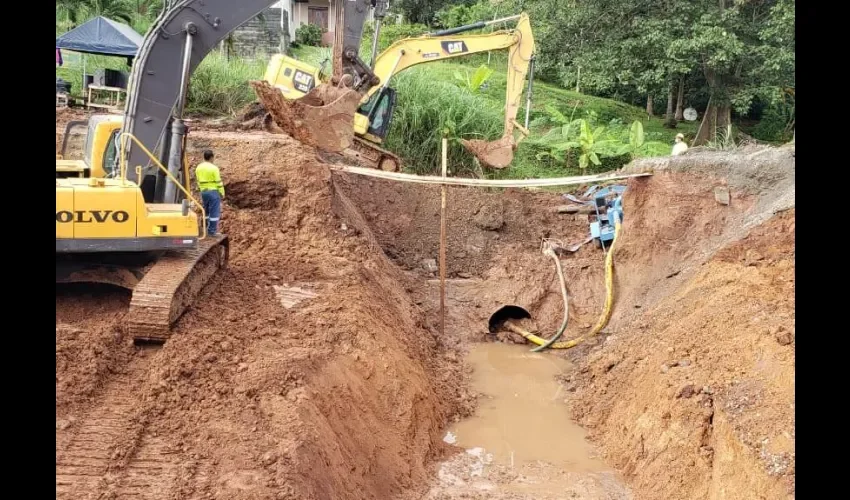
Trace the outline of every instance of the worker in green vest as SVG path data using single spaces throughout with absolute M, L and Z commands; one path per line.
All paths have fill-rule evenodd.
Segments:
M 203 155 L 204 161 L 199 164 L 196 168 L 195 174 L 200 192 L 206 217 L 207 231 L 207 235 L 214 236 L 217 232 L 218 224 L 220 220 L 221 212 L 221 201 L 225 196 L 225 190 L 220 175 L 218 167 L 212 163 L 214 159 L 214 153 L 210 150 L 204 150 Z

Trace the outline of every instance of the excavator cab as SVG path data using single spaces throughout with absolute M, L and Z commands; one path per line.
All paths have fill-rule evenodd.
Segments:
M 56 168 L 56 178 L 79 177 L 90 177 L 105 178 L 114 176 L 117 153 L 115 146 L 123 121 L 120 115 L 101 114 L 92 116 L 86 121 L 71 121 L 66 126 L 60 151 L 57 155 Z
M 355 133 L 378 145 L 384 141 L 389 131 L 396 102 L 396 92 L 394 88 L 387 87 L 384 92 L 378 92 L 372 95 L 369 100 L 360 107 L 355 115 L 354 128 Z

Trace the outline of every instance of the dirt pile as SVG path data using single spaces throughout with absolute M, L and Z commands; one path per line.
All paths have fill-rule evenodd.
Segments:
M 263 107 L 267 110 L 277 125 L 286 133 L 305 144 L 333 153 L 341 152 L 350 146 L 354 137 L 354 116 L 362 96 L 351 89 L 342 89 L 326 84 L 319 85 L 301 98 L 294 100 L 285 99 L 280 90 L 264 81 L 251 81 L 251 85 Z
M 254 137 L 194 134 L 191 153 L 210 147 L 214 150 L 228 191 L 222 225 L 232 238 L 232 264 L 180 322 L 173 337 L 160 350 L 138 350 L 81 406 L 57 405 L 57 467 L 59 497 L 80 498 L 83 492 L 158 498 L 200 498 L 383 499 L 422 485 L 427 478 L 426 462 L 444 453 L 440 431 L 461 397 L 459 357 L 424 327 L 422 311 L 409 299 L 405 277 L 382 255 L 344 196 L 335 195 L 330 171 L 302 146 L 284 137 L 259 134 Z M 70 357 L 61 365 L 57 354 L 57 384 L 86 367 Z M 61 333 L 57 324 L 57 352 L 77 340 Z M 70 321 L 57 308 L 57 323 Z M 133 349 L 125 338 L 121 346 Z
M 57 285 L 56 302 L 56 391 L 57 416 L 60 408 L 73 407 L 92 395 L 111 374 L 125 364 L 132 356 L 132 348 L 120 323 L 129 305 L 129 294 L 120 289 L 107 286 L 81 286 L 77 284 Z
M 655 167 L 652 179 L 632 181 L 624 201 L 626 213 L 622 241 L 616 255 L 619 298 L 606 342 L 581 361 L 583 368 L 570 378 L 575 414 L 601 445 L 610 461 L 628 475 L 643 498 L 726 498 L 730 491 L 745 491 L 754 498 L 794 497 L 794 159 L 787 148 L 687 156 L 660 166 L 657 162 L 638 164 L 631 168 Z

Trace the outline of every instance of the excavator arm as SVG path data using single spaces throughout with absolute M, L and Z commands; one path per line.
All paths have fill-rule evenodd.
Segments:
M 535 44 L 528 15 L 523 13 L 515 16 L 488 22 L 481 22 L 397 41 L 378 56 L 375 63 L 374 73 L 384 84 L 380 87 L 372 87 L 366 94 L 367 99 L 377 92 L 385 91 L 392 76 L 412 66 L 494 50 L 508 49 L 508 58 L 504 126 L 503 138 L 493 142 L 475 140 L 462 142 L 485 165 L 495 168 L 503 168 L 510 164 L 517 144 L 513 136 L 514 129 L 518 127 L 523 135 L 528 135 L 527 130 L 516 122 L 526 79 L 534 52 Z M 515 28 L 486 34 L 470 34 L 457 36 L 458 33 L 482 28 L 489 24 L 501 23 L 515 19 L 517 23 Z M 381 100 L 379 95 L 375 101 Z
M 187 129 L 182 119 L 191 75 L 206 55 L 234 30 L 272 5 L 277 0 L 174 0 L 156 19 L 147 33 L 135 59 L 128 87 L 128 98 L 124 114 L 123 133 L 130 134 L 152 151 L 175 178 L 183 179 L 184 140 Z M 371 70 L 356 57 L 351 57 L 350 48 L 359 45 L 365 20 L 376 0 L 333 0 L 335 17 L 340 28 L 335 30 L 341 55 L 334 65 L 337 77 L 344 80 L 343 75 L 351 75 L 352 83 L 360 85 L 375 84 Z M 128 178 L 140 184 L 146 201 L 171 203 L 178 201 L 180 192 L 152 162 L 145 152 L 137 145 L 127 144 Z
M 374 73 L 383 82 L 387 82 L 395 75 L 410 67 L 421 64 L 496 50 L 509 49 L 508 60 L 505 129 L 510 129 L 518 111 L 530 62 L 534 52 L 534 40 L 528 15 L 524 13 L 508 18 L 499 20 L 495 22 L 518 19 L 516 27 L 510 30 L 502 30 L 491 33 L 460 36 L 444 35 L 440 36 L 440 32 L 419 37 L 403 39 L 395 42 L 378 56 L 375 63 Z M 381 87 L 373 87 L 367 92 L 366 98 L 378 91 Z

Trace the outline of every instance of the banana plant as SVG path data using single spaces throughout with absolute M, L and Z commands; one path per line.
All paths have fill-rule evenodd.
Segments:
M 605 127 L 598 127 L 592 132 L 589 123 L 585 120 L 581 120 L 580 135 L 579 133 L 578 148 L 580 153 L 579 160 L 579 167 L 583 169 L 587 168 L 591 162 L 595 167 L 601 164 L 600 156 L 610 156 L 609 145 L 615 141 L 609 140 L 604 140 Z
M 623 149 L 621 153 L 629 153 L 632 159 L 637 158 L 640 148 L 642 148 L 645 142 L 644 131 L 642 124 L 640 121 L 635 120 L 631 125 L 629 131 L 628 142 Z
M 613 141 L 608 139 L 602 139 L 605 135 L 605 127 L 598 127 L 592 130 L 589 123 L 586 119 L 577 119 L 559 128 L 555 134 L 547 134 L 546 142 L 549 142 L 550 151 L 539 154 L 538 159 L 548 156 L 560 161 L 566 162 L 569 150 L 576 150 L 578 154 L 579 167 L 584 170 L 591 164 L 597 166 L 601 165 L 601 157 L 611 156 L 612 152 L 610 146 Z M 557 137 L 564 140 L 552 140 L 553 136 Z
M 492 75 L 494 71 L 482 63 L 471 76 L 466 71 L 464 75 L 458 71 L 454 71 L 454 78 L 465 88 L 471 92 L 475 93 L 481 90 L 482 86 L 487 82 Z

